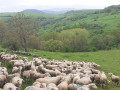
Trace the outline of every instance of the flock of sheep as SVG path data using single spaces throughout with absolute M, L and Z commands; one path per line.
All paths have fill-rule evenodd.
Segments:
M 55 60 L 49 61 L 47 59 L 39 57 L 38 58 L 34 58 L 32 61 L 28 61 L 28 58 L 26 57 L 22 57 L 15 55 L 5 54 L 3 51 L 1 54 L 0 52 L 1 63 L 7 64 L 5 63 L 10 63 L 13 65 L 12 74 L 8 74 L 7 68 L 5 67 L 0 67 L 0 85 L 1 89 L 0 90 L 22 90 L 22 86 L 23 82 L 26 83 L 31 79 L 31 80 L 35 80 L 35 81 L 32 85 L 25 88 L 24 90 L 89 90 L 93 88 L 96 89 L 98 84 L 102 86 L 100 87 L 105 87 L 110 82 L 104 72 L 97 70 L 95 69 L 100 69 L 101 67 L 101 66 L 95 63 L 90 62 L 84 63 L 86 62 L 74 62 L 65 60 L 63 61 L 59 61 Z M 108 74 L 111 76 L 112 83 L 113 82 L 118 85 L 120 80 L 120 78 L 119 77 L 114 75 L 111 73 Z M 22 58 L 22 60 L 18 60 L 21 58 Z

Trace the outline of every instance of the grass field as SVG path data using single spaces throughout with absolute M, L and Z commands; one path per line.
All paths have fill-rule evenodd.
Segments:
M 111 72 L 115 74 L 115 75 L 119 75 L 120 77 L 120 50 L 112 50 L 108 51 L 103 51 L 91 52 L 87 52 L 71 53 L 67 53 L 53 52 L 37 51 L 31 52 L 33 53 L 40 56 L 40 57 L 49 59 L 50 60 L 54 59 L 58 60 L 62 60 L 66 59 L 72 61 L 81 61 L 90 62 L 94 62 L 100 65 L 101 65 L 102 69 L 101 67 L 101 71 L 103 71 L 107 74 L 109 72 Z M 105 88 L 103 89 L 99 87 L 99 89 L 97 90 L 120 90 L 120 85 L 118 86 L 112 85 L 112 83 L 109 84 L 111 85 L 109 85 Z M 23 87 L 23 88 L 27 86 L 32 84 L 31 80 L 28 84 L 24 84 Z M 29 55 L 29 60 L 32 60 L 33 57 L 30 57 Z M 110 77 L 108 75 L 108 77 L 110 81 Z M 23 54 L 22 56 L 24 56 Z

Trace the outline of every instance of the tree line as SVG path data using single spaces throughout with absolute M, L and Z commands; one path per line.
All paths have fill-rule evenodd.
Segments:
M 2 21 L 0 21 L 0 45 L 5 48 L 12 50 L 20 50 L 29 51 L 29 49 L 35 49 L 48 51 L 55 52 L 78 52 L 89 51 L 104 50 L 108 50 L 116 48 L 120 48 L 120 31 L 118 28 L 117 30 L 113 30 L 108 34 L 101 33 L 99 34 L 91 35 L 87 30 L 78 28 L 66 30 L 60 31 L 50 31 L 42 32 L 38 29 L 40 29 L 39 22 L 34 18 L 27 16 L 26 16 L 22 13 L 17 13 L 16 15 L 6 22 Z

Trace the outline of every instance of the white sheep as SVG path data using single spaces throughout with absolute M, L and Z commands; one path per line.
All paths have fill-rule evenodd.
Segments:
M 21 89 L 23 87 L 21 87 L 24 80 L 19 77 L 13 77 L 12 79 L 12 83 Z
M 6 83 L 3 88 L 3 90 L 17 90 L 18 88 L 12 83 Z
M 102 88 L 106 86 L 105 85 L 109 83 L 110 82 L 107 78 L 107 77 L 104 72 L 101 72 L 100 79 L 100 83 Z
M 112 82 L 113 82 L 118 85 L 119 85 L 120 79 L 120 77 L 115 75 L 112 74 L 114 73 L 108 73 L 111 77 Z

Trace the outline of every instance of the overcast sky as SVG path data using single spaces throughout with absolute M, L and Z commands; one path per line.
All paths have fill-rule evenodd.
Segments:
M 46 9 L 63 8 L 67 8 L 82 9 L 103 9 L 105 7 L 112 5 L 118 5 L 120 4 L 120 0 L 0 0 L 0 12 L 12 12 L 21 11 L 25 9 L 37 9 L 41 10 Z

